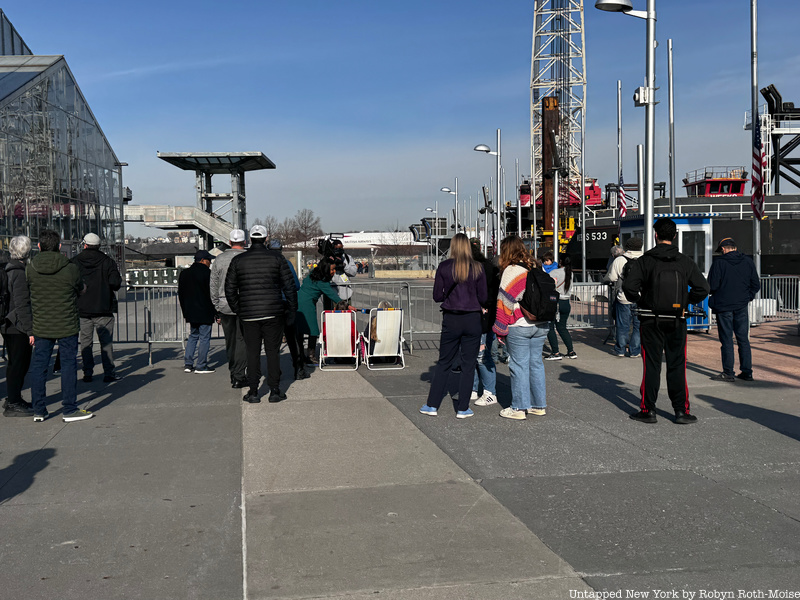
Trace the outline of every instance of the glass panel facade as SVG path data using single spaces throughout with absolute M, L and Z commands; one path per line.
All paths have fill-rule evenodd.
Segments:
M 63 60 L 46 70 L 23 92 L 0 100 L 0 230 L 0 250 L 6 251 L 11 237 L 22 234 L 29 236 L 36 243 L 40 229 L 55 229 L 62 237 L 62 251 L 71 256 L 80 250 L 80 242 L 87 233 L 98 233 L 112 256 L 119 257 L 123 241 L 119 173 L 112 150 L 84 102 Z

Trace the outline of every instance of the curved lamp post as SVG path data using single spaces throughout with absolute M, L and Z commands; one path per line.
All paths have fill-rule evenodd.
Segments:
M 499 248 L 501 232 L 501 206 L 502 208 L 501 197 L 501 130 L 497 128 L 497 151 L 492 151 L 490 147 L 484 144 L 480 144 L 474 147 L 474 151 L 482 152 L 496 156 L 496 201 L 498 209 L 497 213 L 496 238 L 493 250 L 496 255 Z
M 625 14 L 646 20 L 646 87 L 637 89 L 634 95 L 634 100 L 637 106 L 644 106 L 646 110 L 644 184 L 643 213 L 645 229 L 644 250 L 653 248 L 654 178 L 655 96 L 655 25 L 656 21 L 655 0 L 647 0 L 647 6 L 646 11 L 637 11 L 633 9 L 631 0 L 597 0 L 594 5 L 598 9 L 610 12 L 621 12 Z
M 458 179 L 456 176 L 455 181 L 455 189 L 453 190 L 448 187 L 443 187 L 439 190 L 442 192 L 454 195 L 455 199 L 454 224 L 454 232 L 459 233 L 458 203 Z

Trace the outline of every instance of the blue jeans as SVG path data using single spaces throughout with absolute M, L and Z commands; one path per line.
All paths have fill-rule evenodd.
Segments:
M 481 382 L 484 391 L 496 396 L 496 369 L 494 361 L 492 357 L 491 348 L 494 335 L 492 331 L 486 334 L 482 334 L 480 344 L 485 348 L 479 351 L 477 358 L 477 368 L 475 372 L 473 383 L 473 391 L 478 392 Z
M 78 334 L 69 337 L 56 339 L 35 337 L 33 356 L 30 369 L 31 377 L 31 391 L 34 414 L 43 415 L 47 414 L 46 382 L 53 348 L 58 342 L 61 360 L 61 385 L 63 412 L 64 416 L 78 410 L 76 389 L 77 381 L 77 366 Z
M 752 376 L 752 363 L 751 348 L 749 338 L 749 323 L 748 306 L 736 310 L 716 313 L 718 334 L 721 345 L 721 353 L 723 372 L 731 376 L 735 376 L 734 365 L 733 337 L 735 334 L 738 350 L 740 367 L 743 374 Z
M 512 399 L 511 407 L 518 410 L 525 410 L 532 407 L 539 408 L 546 408 L 546 388 L 544 364 L 542 355 L 544 344 L 549 328 L 549 323 L 542 326 L 510 326 L 506 340 L 509 356 L 509 367 L 511 379 Z
M 618 301 L 615 303 L 616 319 L 616 341 L 614 349 L 616 354 L 624 356 L 627 346 L 629 347 L 631 356 L 639 355 L 641 351 L 640 324 L 638 317 L 634 314 L 633 310 L 637 306 L 634 304 L 624 304 Z
M 207 361 L 210 344 L 210 340 L 212 328 L 212 324 L 204 324 L 190 323 L 191 328 L 186 345 L 184 363 L 187 366 L 193 366 L 195 350 L 197 349 L 197 360 L 195 366 L 196 370 L 204 370 L 207 366 Z

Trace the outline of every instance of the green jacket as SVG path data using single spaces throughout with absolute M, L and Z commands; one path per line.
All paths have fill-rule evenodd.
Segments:
M 62 253 L 49 251 L 39 253 L 31 260 L 26 269 L 26 277 L 30 291 L 33 319 L 33 333 L 35 337 L 54 339 L 66 338 L 79 333 L 79 317 L 77 307 L 77 299 L 83 288 L 83 284 L 78 266 L 70 262 Z

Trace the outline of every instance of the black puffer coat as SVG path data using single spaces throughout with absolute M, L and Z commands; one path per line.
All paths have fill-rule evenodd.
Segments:
M 298 305 L 295 281 L 285 257 L 277 250 L 267 249 L 264 244 L 254 243 L 248 250 L 235 256 L 231 262 L 225 280 L 225 296 L 233 312 L 242 320 L 281 316 L 284 312 L 284 295 L 291 315 L 295 313 Z
M 33 323 L 30 294 L 25 274 L 25 265 L 17 259 L 11 259 L 4 267 L 7 273 L 10 298 L 8 316 L 0 329 L 2 333 L 33 335 Z
M 84 294 L 80 296 L 77 302 L 80 317 L 88 318 L 102 316 L 112 316 L 116 309 L 116 299 L 115 292 L 121 288 L 121 275 L 114 260 L 96 248 L 87 248 L 71 259 L 79 268 L 86 287 Z
M 213 324 L 216 314 L 210 295 L 210 268 L 201 262 L 196 262 L 180 273 L 178 281 L 178 296 L 184 319 L 191 324 Z

